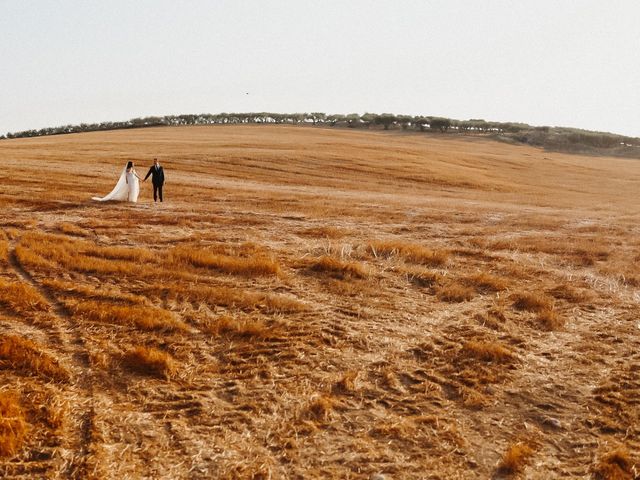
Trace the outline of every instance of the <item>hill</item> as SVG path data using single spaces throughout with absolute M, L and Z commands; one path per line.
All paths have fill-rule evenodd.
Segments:
M 640 465 L 640 326 L 637 315 L 640 298 L 640 164 L 631 160 L 561 154 L 474 137 L 403 135 L 399 133 L 272 126 L 202 126 L 147 128 L 1 141 L 0 242 L 0 471 L 3 477 L 138 478 L 368 478 L 379 472 L 389 479 L 438 478 L 634 478 Z M 156 155 L 167 170 L 166 203 L 154 206 L 146 183 L 139 204 L 93 203 L 89 197 L 108 193 L 126 161 L 133 159 L 142 175 Z
M 99 131 L 145 128 L 164 126 L 207 125 L 268 125 L 279 124 L 369 130 L 401 131 L 405 133 L 485 137 L 505 142 L 539 147 L 551 151 L 634 158 L 640 158 L 640 139 L 611 133 L 564 127 L 534 126 L 523 123 L 486 121 L 482 119 L 461 120 L 430 116 L 417 116 L 367 113 L 363 114 L 327 114 L 319 112 L 305 113 L 278 113 L 260 112 L 256 113 L 184 114 L 135 118 L 125 121 L 70 125 L 12 132 L 0 136 L 0 140 Z

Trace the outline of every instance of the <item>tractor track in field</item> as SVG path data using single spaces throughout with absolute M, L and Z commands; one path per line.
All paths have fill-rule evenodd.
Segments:
M 95 413 L 94 384 L 90 358 L 80 326 L 66 306 L 56 298 L 54 294 L 40 283 L 22 264 L 16 252 L 16 243 L 19 243 L 19 239 L 10 246 L 8 257 L 9 264 L 18 279 L 38 291 L 50 306 L 59 333 L 60 345 L 48 345 L 52 350 L 60 352 L 65 358 L 70 370 L 71 377 L 66 394 L 73 399 L 73 405 L 69 406 L 68 413 L 70 417 L 69 428 L 73 433 L 67 437 L 69 441 L 64 443 L 66 448 L 64 461 L 65 467 L 61 474 L 68 478 L 87 478 L 89 474 L 88 458 L 91 452 Z

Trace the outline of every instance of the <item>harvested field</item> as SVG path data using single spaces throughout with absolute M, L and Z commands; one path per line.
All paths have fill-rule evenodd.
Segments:
M 156 128 L 1 141 L 0 153 L 0 351 L 0 475 L 4 478 L 203 478 L 272 479 L 303 478 L 399 479 L 554 478 L 638 478 L 640 467 L 640 161 L 557 154 L 478 138 L 277 126 L 220 126 Z M 166 168 L 165 204 L 152 204 L 150 186 L 143 183 L 139 204 L 92 202 L 91 196 L 108 194 L 125 162 L 132 159 L 142 173 L 156 155 Z

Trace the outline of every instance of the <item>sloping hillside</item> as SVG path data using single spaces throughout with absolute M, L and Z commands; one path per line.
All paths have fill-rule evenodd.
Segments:
M 392 133 L 256 126 L 133 129 L 0 142 L 0 434 L 0 472 L 4 478 L 368 478 L 378 473 L 389 479 L 440 478 L 637 478 L 640 467 L 640 226 L 640 163 L 630 160 L 563 155 L 477 139 L 428 138 Z M 144 183 L 139 204 L 95 203 L 89 198 L 108 193 L 126 162 L 133 159 L 142 175 L 156 156 L 167 169 L 166 202 L 154 206 L 149 183 Z

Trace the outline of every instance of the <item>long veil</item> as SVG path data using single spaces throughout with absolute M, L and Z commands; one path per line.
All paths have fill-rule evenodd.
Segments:
M 106 201 L 115 200 L 124 201 L 128 200 L 129 188 L 126 181 L 126 166 L 125 166 L 113 190 L 109 194 L 102 198 L 98 197 L 92 197 L 93 200 L 100 201 Z

